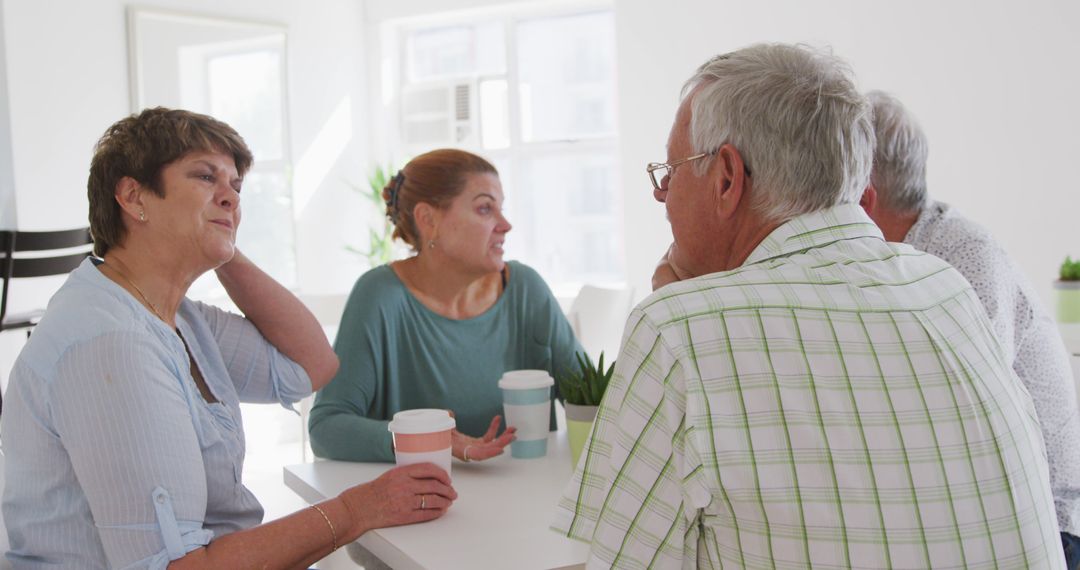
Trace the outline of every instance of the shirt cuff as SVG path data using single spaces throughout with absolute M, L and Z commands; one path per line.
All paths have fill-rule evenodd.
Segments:
M 270 375 L 274 393 L 283 408 L 299 413 L 293 405 L 313 393 L 311 380 L 306 371 L 301 366 L 279 352 L 274 348 L 272 357 L 270 361 L 271 371 Z
M 201 522 L 191 521 L 177 521 L 174 512 L 171 496 L 166 490 L 159 486 L 152 493 L 152 497 L 158 524 L 166 551 L 151 558 L 156 559 L 166 555 L 165 566 L 171 561 L 181 558 L 191 551 L 209 544 L 213 537 L 214 532 L 203 528 Z M 153 564 L 149 567 L 158 567 Z

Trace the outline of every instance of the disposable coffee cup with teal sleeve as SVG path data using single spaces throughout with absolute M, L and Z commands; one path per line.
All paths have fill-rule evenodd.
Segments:
M 511 457 L 525 459 L 542 457 L 546 455 L 550 419 L 551 391 L 555 380 L 544 370 L 516 370 L 506 372 L 497 383 L 502 392 L 504 401 L 504 414 L 507 425 L 517 427 L 516 440 L 511 443 Z

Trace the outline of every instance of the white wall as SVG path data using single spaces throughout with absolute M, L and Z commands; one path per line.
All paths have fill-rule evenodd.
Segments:
M 460 13 L 464 11 L 504 7 L 508 5 L 522 6 L 550 5 L 570 2 L 574 0 L 527 0 L 523 1 L 503 0 L 363 0 L 366 21 L 373 26 L 393 19 L 422 17 L 432 15 L 446 13 Z
M 13 198 L 19 230 L 73 228 L 87 223 L 86 181 L 93 145 L 108 125 L 132 112 L 129 96 L 125 0 L 2 0 L 2 29 L 10 118 L 11 169 L 3 168 L 5 105 L 0 92 L 0 209 L 0 221 L 11 222 L 7 206 Z M 362 8 L 356 0 L 322 0 L 307 2 L 288 0 L 140 0 L 138 6 L 280 24 L 287 27 L 290 118 L 295 191 L 298 197 L 296 225 L 299 287 L 306 294 L 347 291 L 364 267 L 358 256 L 345 251 L 344 246 L 367 238 L 366 222 L 361 221 L 362 200 L 348 185 L 365 181 L 367 149 L 364 32 Z M 0 380 L 9 372 L 12 350 L 20 335 L 11 332 L 0 337 Z M 41 305 L 51 294 L 53 287 L 39 287 L 16 300 L 16 309 Z M 4 190 L 9 171 L 14 179 L 14 196 Z
M 617 0 L 616 9 L 621 136 L 626 217 L 629 278 L 639 288 L 646 285 L 655 260 L 671 237 L 661 205 L 652 202 L 644 163 L 664 160 L 666 139 L 682 82 L 708 57 L 760 41 L 826 44 L 852 64 L 863 90 L 884 89 L 898 96 L 920 120 L 930 140 L 929 186 L 932 196 L 952 203 L 995 234 L 1049 303 L 1051 283 L 1065 254 L 1080 255 L 1076 216 L 1080 206 L 1073 166 L 1080 158 L 1080 112 L 1076 104 L 1080 81 L 1080 33 L 1080 4 L 1051 0 L 912 1 L 902 2 L 763 0 L 755 2 L 717 2 L 705 0 L 673 0 L 661 5 L 637 0 Z
M 0 41 L 0 228 L 15 227 L 17 222 L 16 217 L 16 205 L 12 172 L 12 161 L 11 134 L 9 116 L 7 69 L 5 45 Z M 0 30 L 2 30 L 4 21 L 2 4 L 0 4 Z

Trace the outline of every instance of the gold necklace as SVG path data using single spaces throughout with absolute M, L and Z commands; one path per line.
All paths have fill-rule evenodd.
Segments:
M 167 323 L 168 322 L 159 310 L 156 304 L 149 300 L 142 290 L 138 286 L 116 267 L 108 263 L 103 260 L 102 264 L 107 266 L 135 289 L 141 298 L 151 309 L 156 316 L 161 320 Z

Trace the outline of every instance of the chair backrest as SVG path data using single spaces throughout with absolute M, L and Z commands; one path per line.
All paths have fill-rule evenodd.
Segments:
M 49 231 L 27 231 L 5 230 L 0 231 L 0 275 L 3 279 L 2 297 L 0 297 L 0 330 L 4 330 L 3 321 L 7 314 L 9 286 L 11 279 L 49 276 L 66 274 L 74 269 L 89 255 L 89 251 L 65 252 L 58 255 L 41 255 L 21 256 L 15 255 L 25 252 L 43 252 L 53 250 L 66 250 L 74 248 L 84 248 L 92 244 L 92 240 L 88 227 L 71 230 Z
M 568 319 L 578 339 L 590 357 L 597 360 L 602 350 L 605 355 L 605 361 L 610 362 L 617 356 L 625 322 L 632 308 L 634 290 L 630 287 L 601 287 L 585 284 L 574 301 L 568 314 Z

